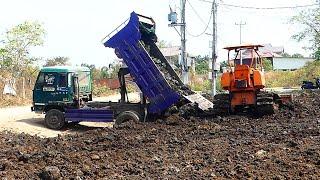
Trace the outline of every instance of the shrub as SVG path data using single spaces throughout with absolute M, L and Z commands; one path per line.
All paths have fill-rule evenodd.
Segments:
M 93 86 L 93 96 L 98 96 L 96 97 L 110 95 L 113 91 L 106 87 L 107 86 L 103 86 L 96 84 L 94 85 Z
M 302 68 L 295 71 L 271 71 L 267 73 L 266 74 L 266 83 L 267 87 L 294 87 L 301 86 L 303 80 L 309 80 L 314 81 L 314 78 L 320 77 L 320 62 L 318 61 L 313 61 L 315 62 L 310 62 L 308 63 Z

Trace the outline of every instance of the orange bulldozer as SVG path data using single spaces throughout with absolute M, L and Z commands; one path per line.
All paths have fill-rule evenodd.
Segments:
M 278 107 L 282 104 L 283 100 L 278 94 L 265 91 L 265 79 L 262 59 L 258 51 L 259 47 L 264 47 L 261 45 L 242 45 L 240 46 L 225 47 L 224 49 L 228 50 L 228 66 L 226 70 L 221 77 L 221 86 L 223 89 L 228 91 L 228 94 L 219 94 L 215 96 L 214 100 L 215 107 L 223 111 L 223 113 L 253 112 L 254 114 L 259 115 L 273 114 Z M 235 59 L 230 59 L 230 52 L 235 52 Z

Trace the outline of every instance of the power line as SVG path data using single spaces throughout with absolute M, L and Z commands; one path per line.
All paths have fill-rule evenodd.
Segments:
M 231 4 L 219 3 L 219 5 L 232 7 L 237 8 L 248 9 L 265 10 L 269 10 L 286 9 L 291 9 L 302 8 L 309 7 L 318 6 L 320 5 L 316 3 L 314 4 L 304 5 L 288 6 L 272 7 L 257 7 L 247 6 L 235 5 Z M 197 0 L 199 1 L 208 3 L 212 3 L 212 1 L 208 0 Z
M 241 20 L 239 23 L 236 23 L 234 24 L 239 26 L 239 31 L 240 29 L 239 33 L 240 31 L 240 37 L 239 35 L 240 39 L 240 44 L 242 44 L 242 28 L 245 24 L 246 26 L 246 22 L 243 23 Z
M 197 11 L 190 2 L 189 0 L 187 0 L 187 1 L 189 5 L 196 15 L 201 21 L 205 26 L 207 24 L 199 14 Z
M 212 18 L 213 12 L 213 7 L 212 5 L 212 9 L 208 22 L 207 23 L 204 22 L 202 18 L 201 18 L 205 25 L 206 24 L 206 26 L 204 30 L 199 34 L 196 35 L 192 34 L 187 30 L 186 30 L 188 34 L 189 35 L 193 37 L 199 37 L 206 33 L 207 30 L 210 29 L 209 26 Z M 189 0 L 187 0 L 188 2 L 189 3 L 190 3 Z
M 189 35 L 193 37 L 199 37 L 206 33 L 206 32 L 209 28 L 210 23 L 212 18 L 212 12 L 209 19 L 209 20 L 204 30 L 199 34 L 195 35 L 191 33 L 187 30 L 186 30 L 188 34 Z
M 206 0 L 197 0 L 200 1 L 208 3 L 214 3 L 212 1 Z
M 301 5 L 294 6 L 290 6 L 274 7 L 256 7 L 244 6 L 236 5 L 221 3 L 218 4 L 220 5 L 232 7 L 245 9 L 249 9 L 264 10 L 269 10 L 286 9 L 290 9 L 303 8 L 307 7 L 318 6 L 318 4 Z

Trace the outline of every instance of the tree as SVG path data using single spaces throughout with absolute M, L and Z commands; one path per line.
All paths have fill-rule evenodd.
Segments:
M 92 76 L 94 80 L 100 79 L 100 73 L 99 68 L 98 70 L 94 64 L 90 64 L 92 65 L 85 63 L 80 64 L 82 65 L 80 66 L 89 68 L 91 72 L 91 76 Z
M 6 69 L 7 71 L 7 66 L 8 68 L 11 64 L 11 62 L 9 58 L 8 57 L 8 51 L 4 48 L 0 48 L 0 69 Z
M 103 79 L 109 78 L 113 79 L 114 78 L 118 78 L 118 74 L 119 70 L 122 66 L 118 61 L 114 61 L 113 63 L 109 64 L 109 66 L 105 66 L 101 68 L 100 69 L 99 74 L 99 78 L 101 79 L 105 78 Z
M 100 74 L 101 78 L 105 78 L 103 79 L 109 78 L 108 75 L 108 67 L 104 66 L 100 69 Z
M 7 70 L 11 72 L 13 76 L 17 76 L 21 75 L 28 66 L 38 59 L 30 57 L 30 48 L 43 45 L 45 33 L 45 31 L 42 26 L 42 25 L 36 22 L 31 22 L 27 21 L 14 27 L 7 31 L 5 37 L 4 41 L 4 46 L 1 50 L 1 63 L 2 67 L 0 68 Z
M 319 49 L 314 53 L 314 57 L 318 60 L 320 60 L 320 49 Z
M 227 68 L 229 65 L 229 64 L 227 60 L 220 63 L 220 72 L 223 72 L 223 68 Z
M 316 7 L 318 8 L 309 9 L 301 12 L 297 15 L 293 17 L 292 16 L 291 22 L 294 23 L 302 25 L 304 29 L 300 32 L 294 35 L 293 34 L 293 38 L 297 40 L 299 42 L 305 40 L 306 40 L 310 41 L 311 45 L 310 47 L 307 47 L 314 52 L 313 55 L 318 59 L 316 60 L 320 60 L 319 53 L 320 55 L 320 7 Z
M 173 46 L 167 42 L 163 40 L 161 40 L 157 42 L 158 47 L 161 48 L 165 48 Z
M 114 63 L 109 64 L 109 67 L 107 69 L 107 74 L 109 75 L 106 75 L 110 78 L 114 78 L 118 77 L 118 72 L 121 67 L 121 64 L 117 61 L 112 62 Z
M 195 58 L 196 67 L 195 67 L 197 75 L 198 74 L 205 74 L 209 72 L 209 57 L 207 56 L 201 57 L 200 55 Z
M 288 53 L 285 52 L 281 54 L 283 56 L 281 57 L 292 58 L 302 58 L 305 56 L 301 55 L 303 54 L 297 53 L 291 55 Z
M 50 66 L 59 66 L 70 65 L 69 60 L 69 58 L 67 57 L 62 57 L 58 56 L 60 57 L 56 57 L 48 59 L 47 58 L 45 65 L 44 65 L 45 67 Z
M 263 65 L 263 67 L 265 71 L 269 71 L 273 70 L 273 68 L 271 60 L 264 58 L 262 59 Z
M 291 55 L 289 53 L 285 52 L 281 54 L 283 58 L 284 57 L 291 57 Z
M 295 58 L 301 58 L 305 57 L 301 54 L 297 53 L 294 54 L 290 57 Z
M 96 68 L 94 64 L 90 64 L 92 65 L 86 63 L 82 63 L 81 66 L 83 67 L 87 67 L 91 70 L 97 69 Z

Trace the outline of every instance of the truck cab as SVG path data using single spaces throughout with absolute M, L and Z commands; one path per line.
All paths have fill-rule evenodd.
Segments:
M 92 82 L 90 69 L 86 67 L 54 66 L 56 67 L 45 67 L 41 69 L 38 75 L 37 80 L 34 86 L 33 93 L 33 101 L 32 105 L 31 110 L 37 113 L 44 113 L 52 109 L 58 109 L 62 111 L 68 107 L 76 107 L 79 103 L 76 102 L 76 100 L 80 100 L 82 102 L 92 101 Z

